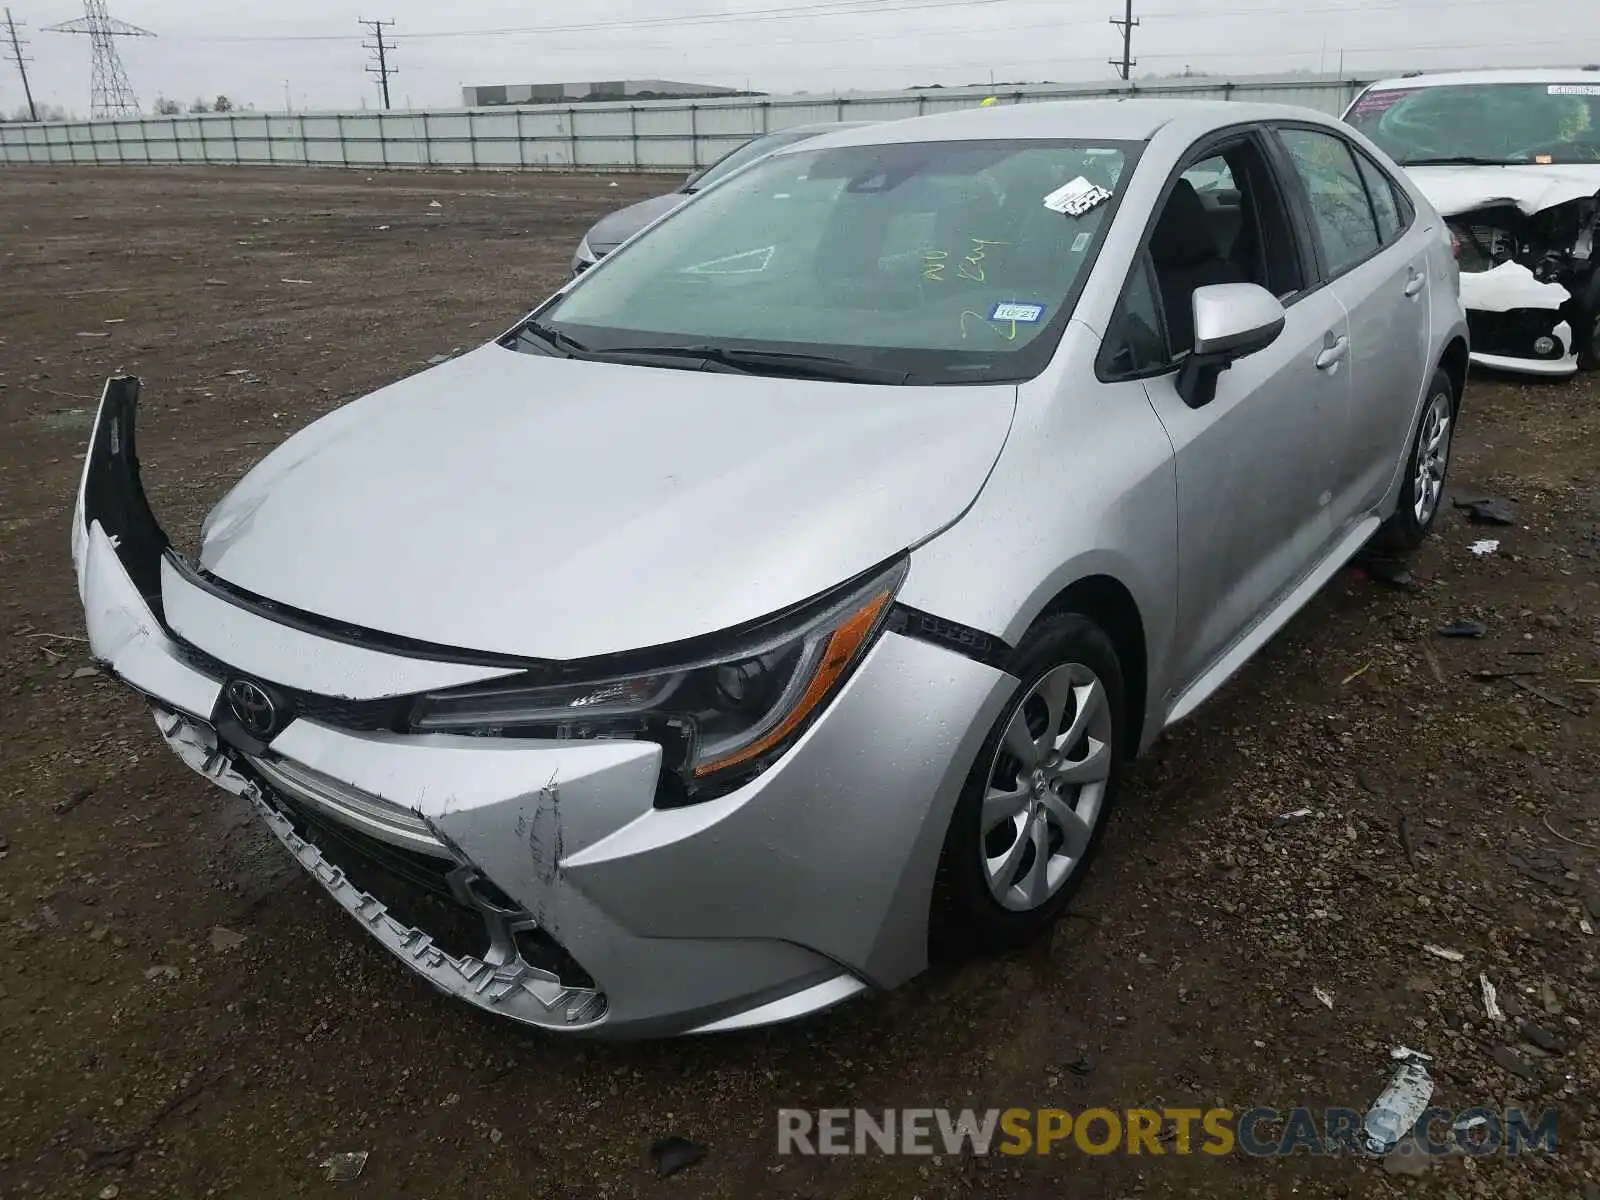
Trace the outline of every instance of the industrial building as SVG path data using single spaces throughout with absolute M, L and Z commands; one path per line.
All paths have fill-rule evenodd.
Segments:
M 463 88 L 463 103 L 466 108 L 514 104 L 537 104 L 730 96 L 755 94 L 716 85 L 656 80 L 611 81 L 473 86 Z

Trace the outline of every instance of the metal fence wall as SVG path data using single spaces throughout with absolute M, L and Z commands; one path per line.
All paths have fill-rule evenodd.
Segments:
M 1187 97 L 1294 104 L 1339 113 L 1365 84 L 1327 75 L 1216 81 L 1177 80 L 1159 85 L 1041 85 L 997 92 L 965 88 L 818 98 L 806 96 L 494 107 L 467 110 L 282 114 L 236 113 L 34 124 L 0 123 L 0 164 L 191 164 L 331 166 L 377 168 L 684 170 L 706 165 L 752 135 L 793 125 L 838 120 L 891 120 L 975 106 L 991 93 L 1003 104 L 1127 96 Z

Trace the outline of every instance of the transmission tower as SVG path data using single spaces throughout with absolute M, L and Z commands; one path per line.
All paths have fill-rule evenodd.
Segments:
M 369 65 L 364 70 L 379 77 L 383 107 L 385 110 L 390 109 L 389 78 L 398 73 L 397 69 L 389 64 L 389 55 L 395 48 L 393 41 L 386 42 L 384 29 L 395 24 L 394 20 L 372 20 L 358 19 L 358 23 L 370 27 L 375 41 L 371 43 L 363 42 L 363 47 L 374 52 L 376 66 Z
M 1131 57 L 1131 48 L 1132 32 L 1141 22 L 1133 16 L 1133 0 L 1127 0 L 1123 18 L 1112 17 L 1109 22 L 1122 30 L 1123 50 L 1121 58 L 1110 60 L 1110 65 L 1117 69 L 1119 75 L 1125 81 L 1129 80 L 1132 67 L 1137 65 L 1137 60 Z
M 16 24 L 13 19 L 9 8 L 5 8 L 5 21 L 11 47 L 11 59 L 16 65 L 21 76 L 31 121 L 38 122 L 37 110 L 32 95 L 26 68 L 26 63 L 34 60 L 23 56 L 21 48 L 26 42 L 18 39 Z
M 154 37 L 150 31 L 110 17 L 104 0 L 85 0 L 85 17 L 48 27 L 46 31 L 89 35 L 92 51 L 91 119 L 139 116 L 140 108 L 121 63 L 115 43 L 115 37 Z

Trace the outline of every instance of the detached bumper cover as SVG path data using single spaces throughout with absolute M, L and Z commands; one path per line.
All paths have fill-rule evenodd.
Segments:
M 384 947 L 440 991 L 512 1019 L 550 1029 L 616 1036 L 646 1036 L 749 1027 L 826 1008 L 869 987 L 893 987 L 925 967 L 928 900 L 946 825 L 978 743 L 1009 692 L 1011 680 L 996 669 L 915 639 L 886 632 L 822 718 L 784 759 L 743 789 L 705 804 L 663 811 L 653 806 L 661 749 L 644 741 L 563 742 L 409 734 L 339 725 L 341 707 L 507 673 L 504 665 L 435 661 L 324 639 L 208 593 L 181 566 L 143 497 L 134 445 L 135 379 L 109 381 L 90 445 L 72 527 L 73 554 L 93 656 L 150 701 L 163 737 L 190 768 L 250 803 L 293 856 Z M 465 950 L 439 929 L 398 916 L 404 904 L 367 880 L 369 864 L 401 868 L 450 897 L 477 937 Z M 314 700 L 258 743 L 231 717 L 224 689 L 242 676 Z

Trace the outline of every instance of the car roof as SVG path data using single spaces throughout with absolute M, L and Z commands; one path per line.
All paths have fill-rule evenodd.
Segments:
M 997 107 L 978 107 L 884 122 L 828 136 L 827 147 L 917 142 L 1004 139 L 1056 139 L 1072 141 L 1147 141 L 1169 125 L 1181 133 L 1198 136 L 1210 129 L 1263 120 L 1292 120 L 1334 125 L 1336 120 L 1323 113 L 1295 106 L 1217 100 L 1140 98 L 1136 99 L 1080 100 L 1026 103 Z
M 1584 68 L 1502 68 L 1415 75 L 1382 80 L 1369 85 L 1367 91 L 1457 85 L 1510 84 L 1587 84 L 1600 86 L 1600 69 Z
M 840 121 L 836 122 L 821 122 L 782 126 L 768 130 L 755 136 L 757 138 L 768 137 L 781 134 L 817 134 L 868 127 L 878 123 L 870 121 Z

